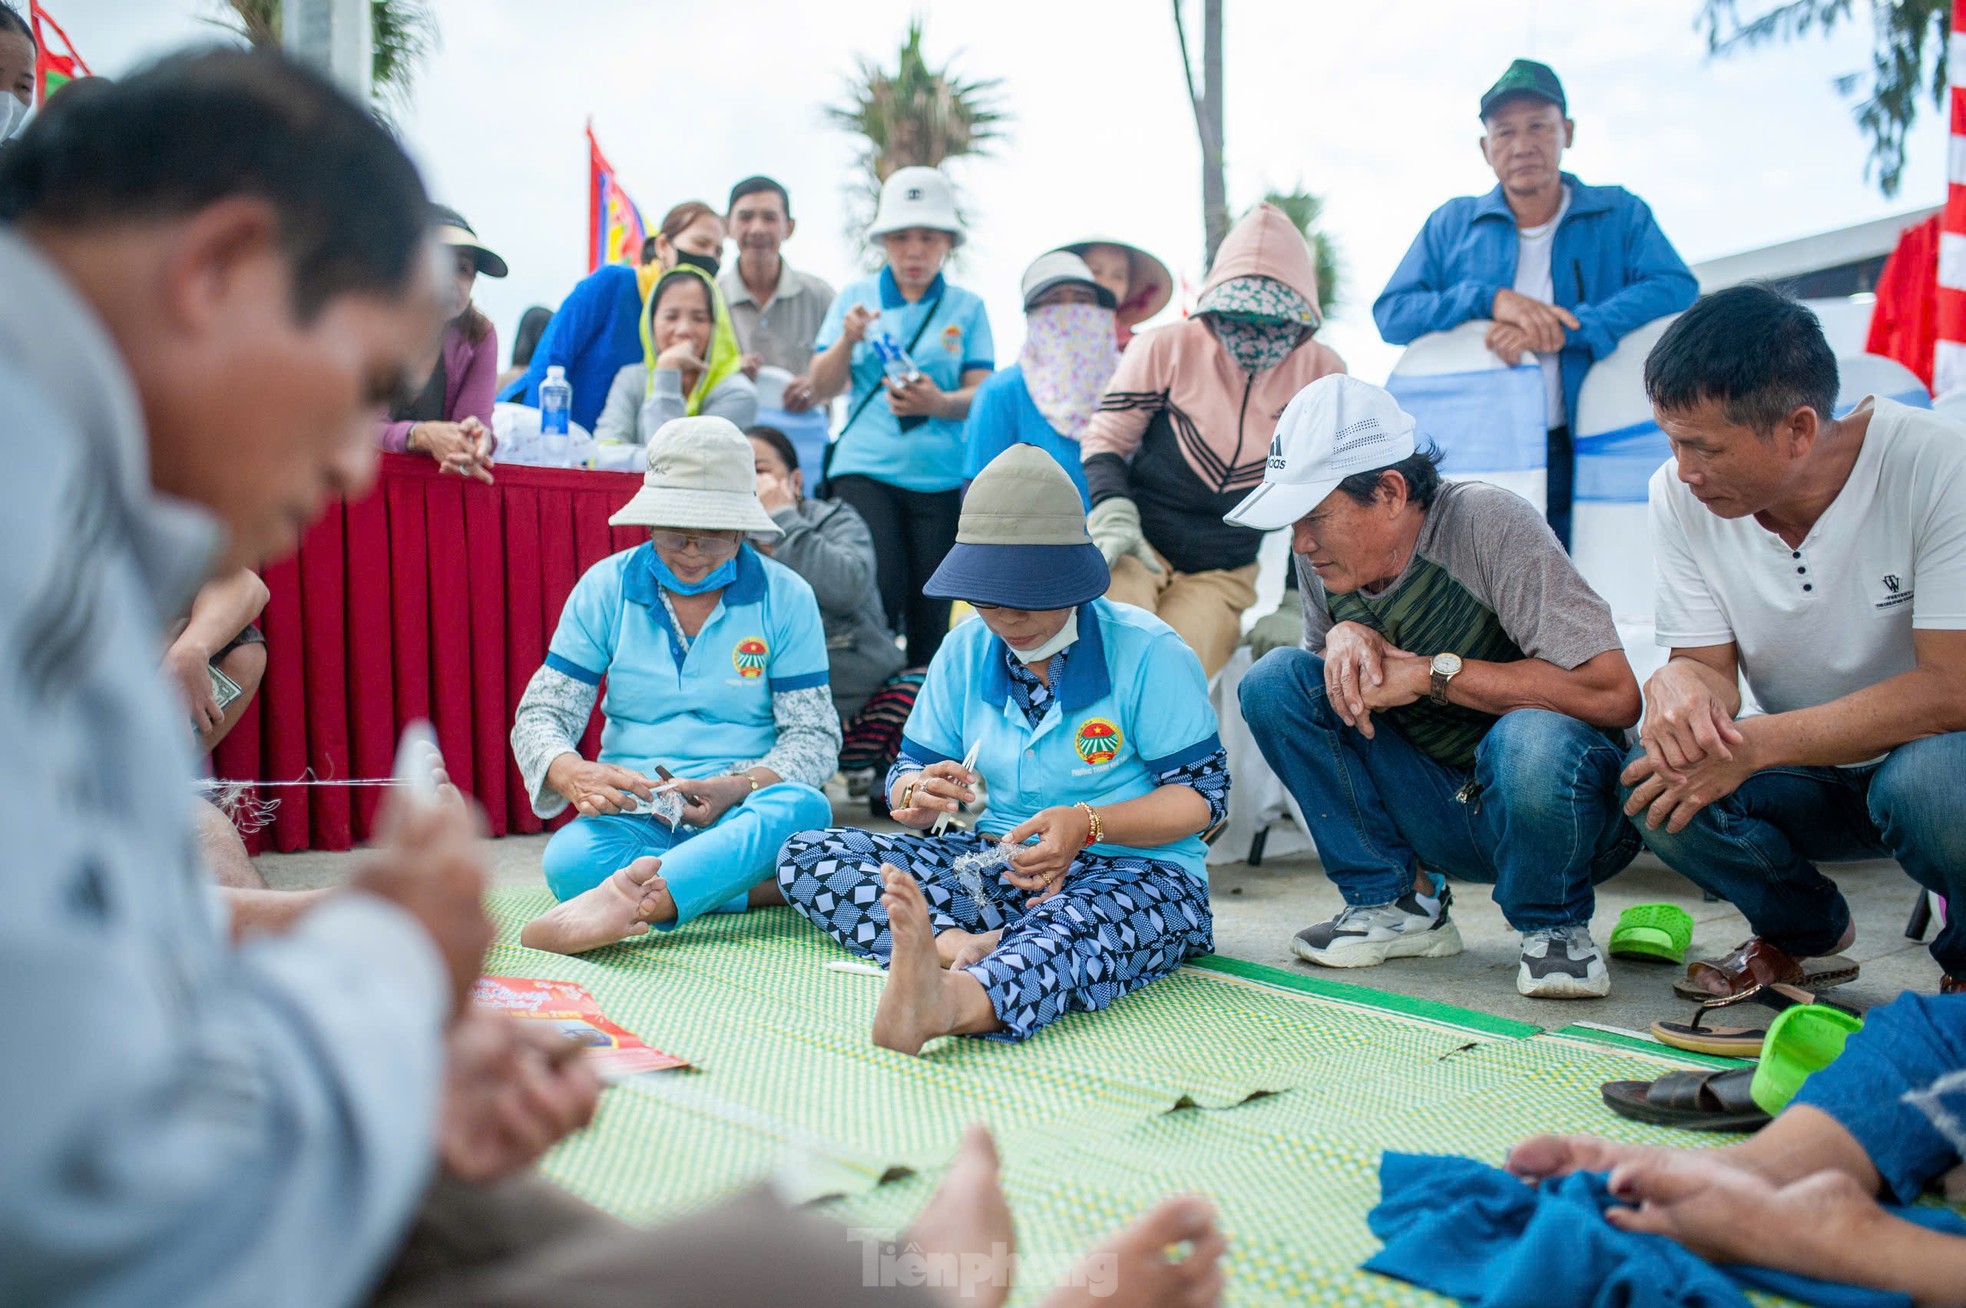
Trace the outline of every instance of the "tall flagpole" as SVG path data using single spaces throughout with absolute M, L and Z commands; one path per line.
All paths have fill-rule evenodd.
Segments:
M 1948 48 L 1950 132 L 1947 166 L 1947 195 L 1940 223 L 1937 301 L 1937 330 L 1933 374 L 1933 390 L 1936 397 L 1966 388 L 1966 0 L 1955 0 Z

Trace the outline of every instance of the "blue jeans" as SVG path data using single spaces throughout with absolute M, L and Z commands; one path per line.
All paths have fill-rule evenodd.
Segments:
M 1594 909 L 1594 886 L 1627 866 L 1640 844 L 1615 802 L 1623 751 L 1604 731 L 1553 711 L 1520 709 L 1500 717 L 1478 746 L 1473 772 L 1445 765 L 1410 744 L 1382 715 L 1371 739 L 1344 723 L 1326 699 L 1323 657 L 1303 649 L 1274 650 L 1253 666 L 1239 687 L 1242 712 L 1264 756 L 1301 807 L 1325 869 L 1350 905 L 1387 904 L 1411 890 L 1419 866 L 1458 878 L 1495 884 L 1495 899 L 1516 931 L 1584 924 Z M 1471 778 L 1477 791 L 1467 803 L 1456 798 Z
M 821 826 L 831 820 L 831 805 L 822 792 L 800 783 L 781 783 L 758 789 L 707 828 L 672 832 L 664 821 L 649 815 L 580 816 L 553 835 L 543 855 L 544 878 L 555 897 L 563 901 L 597 886 L 617 869 L 647 855 L 662 859 L 661 873 L 678 908 L 675 921 L 657 928 L 668 931 L 710 911 L 744 911 L 749 888 L 774 876 L 780 847 L 795 833 Z
M 1683 831 L 1641 830 L 1644 841 L 1661 860 L 1704 888 L 1732 902 L 1757 934 L 1798 959 L 1833 951 L 1850 922 L 1849 907 L 1835 884 L 1820 872 L 1815 863 L 1892 858 L 1918 883 L 1948 897 L 1953 909 L 1929 950 L 1947 974 L 1966 978 L 1966 815 L 1961 778 L 1966 772 L 1966 733 L 1952 733 L 1905 743 L 1876 765 L 1856 768 L 1778 767 L 1753 774 L 1735 793 L 1702 809 Z

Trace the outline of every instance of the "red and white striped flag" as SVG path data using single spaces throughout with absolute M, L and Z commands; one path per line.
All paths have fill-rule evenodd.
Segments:
M 1948 156 L 1947 196 L 1940 224 L 1940 247 L 1938 263 L 1937 326 L 1933 376 L 1933 394 L 1941 396 L 1966 387 L 1966 0 L 1955 0 L 1948 54 L 1950 79 L 1950 136 Z

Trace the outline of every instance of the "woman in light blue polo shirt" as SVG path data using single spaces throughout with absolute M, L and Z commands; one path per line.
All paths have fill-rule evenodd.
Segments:
M 975 1033 L 1020 1040 L 1066 1012 L 1097 1010 L 1213 947 L 1202 833 L 1223 817 L 1230 778 L 1199 661 L 1171 628 L 1145 611 L 1101 599 L 1110 577 L 1088 534 L 1079 493 L 1054 458 L 1021 444 L 1000 455 L 972 482 L 955 545 L 929 584 L 934 594 L 969 600 L 980 618 L 955 630 L 931 666 L 905 730 L 901 757 L 887 779 L 893 818 L 907 826 L 928 830 L 987 778 L 989 805 L 976 832 L 891 836 L 846 828 L 793 836 L 779 858 L 779 884 L 791 904 L 851 950 L 888 963 L 889 974 L 872 1029 L 875 1044 L 912 1054 L 936 1036 Z M 966 881 L 958 859 L 1005 846 L 1013 862 Z
M 994 369 L 994 346 L 981 297 L 946 282 L 940 270 L 946 257 L 964 238 L 948 181 L 932 167 L 900 168 L 885 181 L 871 235 L 883 244 L 887 261 L 879 275 L 850 284 L 836 297 L 817 336 L 810 376 L 814 398 L 822 403 L 852 387 L 847 420 L 830 448 L 825 475 L 830 494 L 853 506 L 873 535 L 880 591 L 890 627 L 906 634 L 908 666 L 927 665 L 947 633 L 951 604 L 922 589 L 954 541 L 964 473 L 964 425 L 976 388 Z M 905 386 L 888 383 L 876 342 L 904 350 L 919 371 Z
M 745 534 L 777 536 L 781 531 L 756 498 L 752 448 L 735 426 L 718 416 L 673 419 L 651 441 L 644 487 L 609 523 L 649 527 L 650 542 L 600 561 L 576 583 L 548 649 L 518 708 L 511 743 L 536 813 L 550 819 L 570 806 L 580 815 L 553 836 L 544 854 L 545 881 L 561 904 L 526 926 L 520 941 L 535 948 L 574 953 L 685 923 L 706 912 L 780 902 L 770 874 L 785 838 L 831 816 L 821 788 L 836 768 L 841 733 L 830 695 L 826 646 L 817 602 L 805 580 L 744 544 Z M 598 758 L 586 761 L 577 749 L 598 696 L 605 718 Z M 684 801 L 675 826 L 649 810 L 668 788 Z

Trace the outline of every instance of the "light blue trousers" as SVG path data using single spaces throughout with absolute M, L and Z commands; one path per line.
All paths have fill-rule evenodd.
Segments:
M 665 822 L 651 815 L 579 817 L 551 837 L 543 858 L 545 881 L 556 898 L 564 901 L 597 886 L 618 869 L 645 855 L 661 858 L 661 874 L 678 908 L 675 922 L 657 927 L 668 931 L 710 911 L 744 912 L 749 888 L 774 877 L 780 849 L 793 834 L 830 824 L 832 808 L 823 793 L 807 785 L 787 782 L 763 787 L 707 828 L 672 831 Z

